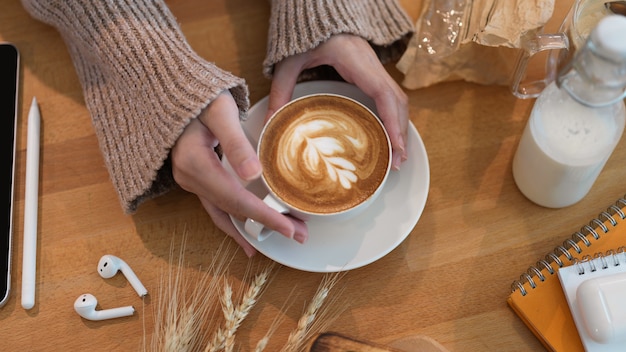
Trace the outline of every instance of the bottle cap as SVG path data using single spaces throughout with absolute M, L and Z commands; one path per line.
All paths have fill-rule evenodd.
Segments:
M 597 53 L 611 59 L 626 59 L 626 16 L 616 15 L 612 15 L 603 17 L 591 34 L 591 39 L 596 47 Z
M 585 45 L 563 69 L 557 78 L 557 85 L 569 93 L 571 97 L 586 106 L 594 108 L 615 104 L 623 100 L 626 94 L 626 16 L 616 15 L 610 15 L 601 19 L 591 33 Z

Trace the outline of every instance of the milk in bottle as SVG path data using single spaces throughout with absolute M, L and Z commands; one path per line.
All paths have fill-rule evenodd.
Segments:
M 513 160 L 513 175 L 518 188 L 527 198 L 542 206 L 556 208 L 569 206 L 579 201 L 588 193 L 621 137 L 626 119 L 626 110 L 623 102 L 626 79 L 626 16 L 610 16 L 603 19 L 593 31 L 585 46 L 559 76 L 556 82 L 551 83 L 537 99 Z

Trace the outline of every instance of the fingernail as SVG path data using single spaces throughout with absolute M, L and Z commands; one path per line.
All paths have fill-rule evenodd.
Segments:
M 255 157 L 250 157 L 239 164 L 238 168 L 239 174 L 245 181 L 250 181 L 256 179 L 261 173 L 261 165 Z
M 275 229 L 275 230 L 285 237 L 293 240 L 295 233 L 292 227 L 291 229 L 281 229 L 283 230 Z
M 402 156 L 396 153 L 392 155 L 392 169 L 397 170 L 395 171 L 400 170 L 400 166 L 402 162 Z
M 309 237 L 304 234 L 300 233 L 296 233 L 294 236 L 294 239 L 298 242 L 302 244 L 304 244 L 307 240 L 308 238 Z
M 405 151 L 405 141 L 404 136 L 403 134 L 399 134 L 398 139 L 398 145 L 397 147 L 404 155 Z
M 254 256 L 255 252 L 256 251 L 252 248 L 243 248 L 244 251 L 248 258 L 250 258 Z

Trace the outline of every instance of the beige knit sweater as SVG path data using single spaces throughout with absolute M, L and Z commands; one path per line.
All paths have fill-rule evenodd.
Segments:
M 82 86 L 86 104 L 91 116 L 105 163 L 125 211 L 132 214 L 141 202 L 166 192 L 175 186 L 169 160 L 170 151 L 187 124 L 223 90 L 229 89 L 238 105 L 243 119 L 249 106 L 248 90 L 244 80 L 220 69 L 206 59 L 198 56 L 186 41 L 173 15 L 163 0 L 22 0 L 23 5 L 32 16 L 55 27 L 65 40 Z M 264 72 L 271 78 L 273 65 L 288 56 L 309 51 L 336 33 L 350 33 L 359 35 L 368 40 L 377 51 L 382 60 L 397 59 L 404 49 L 407 37 L 412 33 L 412 23 L 395 0 L 273 0 Z

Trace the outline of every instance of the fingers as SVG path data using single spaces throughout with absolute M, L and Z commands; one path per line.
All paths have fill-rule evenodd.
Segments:
M 294 237 L 293 235 L 294 240 L 295 240 L 300 243 L 305 243 L 308 239 L 309 235 L 308 233 L 308 229 L 305 223 L 302 221 L 298 219 L 291 217 L 288 216 L 288 219 L 293 222 L 294 228 Z
M 296 225 L 293 220 L 283 215 L 266 205 L 263 201 L 240 185 L 235 179 L 234 181 L 226 169 L 221 168 L 210 173 L 215 181 L 222 180 L 218 183 L 213 182 L 206 188 L 212 188 L 212 191 L 208 198 L 214 205 L 244 222 L 246 218 L 251 218 L 280 233 L 287 238 L 302 239 L 302 234 L 296 235 Z
M 250 181 L 259 177 L 262 171 L 261 166 L 255 151 L 245 135 L 239 121 L 239 112 L 234 100 L 228 91 L 225 91 L 212 102 L 201 114 L 199 118 L 203 123 L 215 136 L 220 142 L 223 152 L 228 158 L 233 168 L 239 177 L 246 181 Z
M 306 229 L 302 230 L 300 224 L 270 208 L 260 199 L 243 187 L 239 180 L 223 167 L 221 161 L 213 150 L 218 137 L 224 144 L 224 154 L 231 160 L 236 155 L 244 155 L 244 162 L 246 156 L 251 154 L 256 160 L 256 155 L 252 149 L 242 151 L 237 148 L 250 143 L 246 140 L 238 142 L 240 145 L 232 144 L 232 140 L 226 142 L 227 138 L 235 139 L 245 137 L 243 133 L 234 131 L 241 128 L 238 122 L 238 111 L 233 119 L 220 114 L 203 118 L 211 128 L 220 128 L 219 132 L 215 135 L 198 119 L 192 120 L 178 140 L 172 151 L 172 163 L 175 181 L 184 189 L 197 195 L 206 202 L 225 213 L 230 214 L 241 220 L 252 218 L 287 237 L 303 242 L 308 236 Z M 230 122 L 220 121 L 216 120 L 230 120 Z M 218 110 L 208 110 L 214 113 Z
M 205 198 L 207 212 L 210 205 L 219 210 L 221 215 L 228 213 L 243 221 L 247 218 L 251 218 L 280 233 L 301 243 L 305 242 L 308 238 L 308 230 L 302 221 L 282 215 L 268 206 L 264 202 L 247 190 L 224 169 L 221 163 L 217 166 L 214 158 L 210 172 L 211 178 L 205 178 L 207 183 L 202 187 L 210 191 Z M 258 178 L 261 173 L 261 165 L 253 148 L 247 139 L 239 121 L 237 107 L 229 102 L 233 98 L 228 94 L 224 94 L 220 98 L 215 100 L 202 118 L 208 128 L 220 142 L 224 153 L 233 168 L 241 178 L 248 181 Z M 291 91 L 282 91 L 278 93 L 279 100 L 287 96 L 287 102 L 291 96 Z M 212 118 L 213 113 L 219 114 Z
M 248 218 L 254 219 L 290 238 L 294 238 L 299 241 L 305 240 L 308 236 L 297 223 L 272 209 L 256 196 L 248 191 L 224 169 L 219 161 L 212 157 L 212 161 L 201 168 L 201 174 L 212 176 L 202 178 L 202 189 L 206 190 L 205 197 L 212 204 L 241 220 Z M 259 177 L 261 173 L 261 165 L 253 148 L 247 139 L 239 121 L 237 108 L 229 93 L 224 93 L 213 102 L 200 117 L 205 125 L 220 142 L 224 154 L 239 177 L 247 181 L 253 180 Z
M 245 239 L 232 223 L 228 214 L 216 207 L 206 199 L 199 197 L 201 203 L 212 219 L 215 225 L 236 241 L 236 242 L 244 251 L 248 257 L 251 257 L 257 253 L 256 249 Z M 308 231 L 306 225 L 300 220 L 292 218 L 287 218 L 292 221 L 296 230 L 294 237 L 298 242 L 303 243 L 308 239 Z
M 268 110 L 265 118 L 265 122 L 281 107 L 291 100 L 298 76 L 304 68 L 306 61 L 306 55 L 295 55 L 276 64 L 271 86 L 269 97 Z
M 265 204 L 263 201 L 243 187 L 238 181 L 232 179 L 232 176 L 223 168 L 219 168 L 211 171 L 211 179 L 218 182 L 207 181 L 203 188 L 209 190 L 206 196 L 201 196 L 201 200 L 204 199 L 203 204 L 207 202 L 225 214 L 231 214 L 240 221 L 244 221 L 249 217 L 263 224 L 267 227 L 275 231 L 288 238 L 293 239 L 300 243 L 304 243 L 308 238 L 308 230 L 304 222 L 300 220 L 279 213 Z M 205 206 L 208 212 L 208 205 Z M 217 225 L 223 229 L 224 227 Z
M 269 109 L 266 119 L 279 108 L 290 100 L 298 77 L 303 70 L 321 65 L 331 65 L 346 81 L 356 85 L 375 102 L 380 119 L 382 120 L 389 135 L 393 151 L 392 167 L 398 170 L 403 161 L 407 159 L 407 153 L 406 144 L 409 120 L 408 109 L 408 99 L 405 93 L 387 72 L 374 51 L 366 40 L 357 36 L 345 34 L 333 36 L 316 48 L 308 52 L 286 58 L 275 66 L 274 75 L 270 94 Z
M 376 104 L 379 116 L 383 122 L 390 138 L 393 151 L 392 167 L 397 170 L 400 168 L 401 163 L 407 159 L 407 151 L 405 141 L 407 140 L 408 120 L 408 103 L 399 96 L 384 91 L 380 92 L 372 93 Z
M 389 135 L 393 150 L 392 168 L 399 169 L 402 162 L 407 159 L 407 152 L 405 143 L 407 136 L 409 118 L 408 111 L 408 98 L 404 92 L 387 72 L 368 43 L 360 38 L 352 36 L 349 39 L 353 46 L 341 45 L 352 49 L 347 51 L 346 56 L 335 65 L 336 70 L 343 77 L 360 88 L 363 92 L 374 100 L 380 117 Z
M 228 214 L 213 206 L 210 202 L 203 198 L 199 197 L 201 203 L 205 209 L 212 219 L 216 226 L 226 233 L 229 236 L 233 238 L 236 242 L 244 251 L 249 258 L 256 254 L 256 250 L 249 242 L 248 243 L 234 226 L 229 217 Z
M 209 148 L 200 149 L 191 147 L 186 150 L 192 160 L 184 164 L 179 164 L 182 158 L 176 158 L 173 153 L 173 165 L 177 182 L 185 189 L 197 195 L 225 213 L 230 214 L 241 220 L 252 218 L 289 238 L 295 238 L 295 226 L 291 220 L 269 207 L 259 198 L 244 188 L 240 182 L 229 172 L 224 168 L 216 154 Z M 200 127 L 206 129 L 202 124 L 194 120 L 197 124 L 190 124 L 187 129 Z M 202 135 L 197 134 L 187 138 L 205 138 L 210 134 L 206 133 Z

